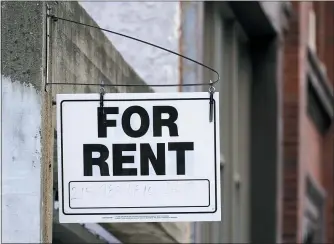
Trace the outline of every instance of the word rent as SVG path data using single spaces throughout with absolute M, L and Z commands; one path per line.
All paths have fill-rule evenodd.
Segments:
M 154 170 L 156 175 L 166 175 L 166 151 L 174 151 L 175 153 L 177 175 L 185 175 L 185 156 L 186 152 L 194 150 L 194 142 L 176 142 L 156 143 L 153 145 L 144 142 L 137 145 L 136 143 L 120 144 L 112 144 L 112 149 L 102 144 L 83 144 L 83 156 L 84 176 L 93 176 L 93 164 L 99 167 L 101 176 L 110 176 L 109 164 L 105 161 L 112 157 L 112 176 L 119 176 L 149 175 L 149 164 L 151 164 Z M 167 126 L 170 137 L 179 137 L 178 128 L 176 122 L 178 118 L 178 111 L 172 106 L 153 106 L 153 115 L 151 119 L 148 113 L 142 106 L 129 106 L 123 113 L 121 117 L 121 124 L 117 124 L 115 119 L 107 119 L 107 115 L 115 116 L 119 116 L 119 107 L 98 107 L 97 110 L 97 133 L 99 138 L 107 138 L 107 129 L 122 129 L 126 135 L 132 138 L 139 138 L 144 136 L 152 125 L 153 137 L 162 137 L 162 128 Z M 134 156 L 123 155 L 123 152 L 133 152 L 137 150 L 140 152 L 140 174 L 138 169 L 134 167 L 124 167 L 123 164 L 134 163 Z M 136 113 L 140 118 L 140 127 L 135 130 L 131 124 L 131 117 Z M 99 153 L 99 157 L 93 157 L 93 153 Z M 163 118 L 162 114 L 168 114 L 168 118 Z M 155 155 L 151 147 L 155 147 L 156 153 Z

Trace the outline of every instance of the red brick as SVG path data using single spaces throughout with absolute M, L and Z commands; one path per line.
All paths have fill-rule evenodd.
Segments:
M 332 125 L 332 131 L 323 136 L 312 127 L 308 121 L 305 97 L 307 97 L 306 91 L 307 57 L 308 19 L 308 12 L 313 6 L 316 16 L 316 41 L 318 58 L 323 62 L 326 67 L 328 77 L 331 85 L 334 86 L 334 2 L 302 2 L 294 1 L 292 3 L 294 10 L 294 16 L 290 23 L 289 30 L 286 35 L 284 53 L 284 68 L 283 97 L 283 141 L 283 160 L 284 164 L 283 177 L 283 224 L 283 241 L 292 243 L 301 242 L 301 218 L 300 214 L 303 206 L 303 202 L 300 198 L 299 192 L 305 189 L 306 178 L 298 178 L 309 174 L 325 189 L 327 196 L 325 204 L 326 208 L 326 242 L 334 243 L 333 231 L 334 229 L 334 201 L 334 170 L 333 166 L 334 162 L 334 130 Z M 320 153 L 315 148 L 321 148 Z

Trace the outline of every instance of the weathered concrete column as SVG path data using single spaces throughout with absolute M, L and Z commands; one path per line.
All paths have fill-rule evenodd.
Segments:
M 2 242 L 22 243 L 33 242 L 38 243 L 42 242 L 51 243 L 52 230 L 52 145 L 51 102 L 51 92 L 44 92 L 45 70 L 44 48 L 45 26 L 45 5 L 41 2 L 17 2 L 1 1 L 1 8 L 2 13 L 1 18 L 2 62 L 1 78 L 2 84 L 2 171 Z

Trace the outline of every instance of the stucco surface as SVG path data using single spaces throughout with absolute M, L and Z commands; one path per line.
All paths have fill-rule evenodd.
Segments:
M 21 243 L 34 242 L 36 243 L 40 241 L 40 204 L 40 173 L 41 167 L 40 162 L 41 150 L 40 139 L 41 117 L 41 101 L 40 96 L 34 87 L 18 82 L 13 82 L 8 78 L 2 77 L 2 160 L 2 238 L 4 243 Z
M 180 12 L 178 2 L 137 2 L 130 1 L 118 2 L 84 2 L 79 2 L 97 23 L 100 27 L 123 33 L 164 47 L 172 50 L 178 52 L 179 40 Z M 150 46 L 122 37 L 109 33 L 105 33 L 111 42 L 122 55 L 127 62 L 132 66 L 141 78 L 150 85 L 155 84 L 170 84 L 179 82 L 179 57 L 174 55 Z M 156 87 L 153 90 L 161 92 L 177 91 L 178 87 L 168 87 L 164 88 Z
M 1 1 L 1 66 L 2 98 L 2 169 L 2 242 L 7 243 L 36 243 L 41 241 L 41 228 L 43 224 L 41 213 L 41 157 L 41 125 L 42 117 L 41 112 L 42 106 L 40 90 L 42 86 L 43 16 L 43 4 L 38 2 Z
M 21 82 L 25 82 L 33 84 L 38 88 L 41 86 L 41 71 L 43 44 L 42 46 L 43 21 L 43 17 L 42 13 L 43 5 L 41 2 L 17 1 L 1 1 L 1 68 L 2 75 L 9 76 L 14 79 Z

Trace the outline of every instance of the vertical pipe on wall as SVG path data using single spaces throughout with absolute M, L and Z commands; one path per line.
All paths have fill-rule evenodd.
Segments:
M 50 72 L 50 36 L 51 20 L 47 16 L 49 13 L 48 5 L 45 1 L 43 11 L 43 23 L 45 27 L 43 34 L 43 42 L 44 46 L 42 55 L 43 65 L 43 73 L 44 89 L 41 89 L 42 97 L 42 111 L 41 118 L 42 116 L 41 131 L 41 143 L 42 147 L 41 160 L 41 192 L 42 196 L 41 201 L 42 201 L 41 208 L 41 226 L 42 224 L 41 239 L 41 243 L 52 243 L 53 206 L 53 145 L 54 139 L 53 132 L 54 132 L 52 120 L 52 91 L 51 86 L 45 87 L 49 79 Z

